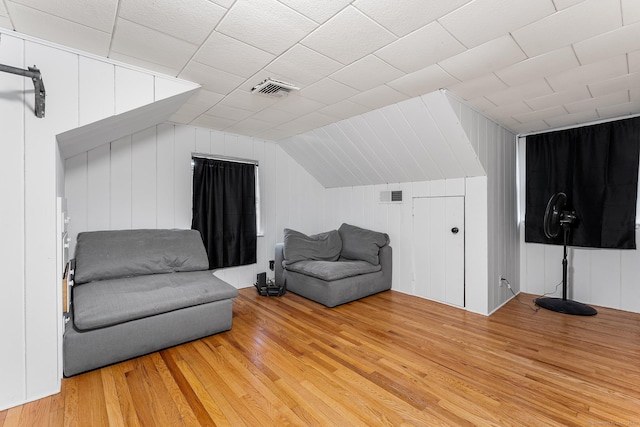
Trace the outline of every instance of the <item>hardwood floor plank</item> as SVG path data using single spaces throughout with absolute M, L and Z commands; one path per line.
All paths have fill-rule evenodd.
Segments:
M 0 427 L 29 425 L 112 426 L 180 425 L 197 426 L 356 425 L 539 426 L 639 425 L 640 413 L 640 314 L 600 308 L 594 317 L 568 316 L 544 310 L 536 310 L 530 295 L 520 295 L 488 318 L 392 290 L 330 309 L 291 293 L 277 298 L 259 297 L 253 288 L 241 289 L 233 308 L 232 330 L 64 380 L 59 395 L 0 412 Z

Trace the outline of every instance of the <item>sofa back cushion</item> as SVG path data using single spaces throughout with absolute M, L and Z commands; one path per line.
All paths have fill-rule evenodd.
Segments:
M 75 254 L 76 263 L 74 279 L 75 285 L 95 281 L 162 273 L 207 270 L 209 265 L 207 256 L 199 230 L 118 230 L 116 231 L 99 231 L 78 233 Z
M 341 257 L 349 259 L 366 261 L 374 265 L 379 265 L 379 260 L 378 254 L 379 248 L 389 244 L 389 238 L 387 234 L 373 231 L 344 223 L 338 229 L 342 242 L 342 246 Z
M 284 230 L 284 246 L 283 250 L 285 263 L 289 264 L 300 261 L 307 260 L 334 261 L 339 259 L 342 247 L 341 238 L 338 231 L 334 230 L 314 235 L 308 236 L 300 232 L 286 228 Z

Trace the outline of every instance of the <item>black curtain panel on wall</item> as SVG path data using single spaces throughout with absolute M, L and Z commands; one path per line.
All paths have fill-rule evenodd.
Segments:
M 640 138 L 640 117 L 630 119 L 535 135 L 526 137 L 526 193 L 525 242 L 562 244 L 562 234 L 553 241 L 545 237 L 543 230 L 543 218 L 548 200 L 556 192 L 566 192 L 568 199 L 567 210 L 574 210 L 578 219 L 577 225 L 572 229 L 569 245 L 573 246 L 601 248 L 635 249 L 635 226 Z
M 192 228 L 201 232 L 208 255 L 210 269 L 251 264 L 256 263 L 256 242 L 257 238 L 255 184 L 255 164 L 250 164 L 194 157 L 193 186 L 193 207 Z

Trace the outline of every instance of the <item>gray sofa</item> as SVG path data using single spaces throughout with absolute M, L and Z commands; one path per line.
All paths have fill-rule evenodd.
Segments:
M 373 231 L 342 223 L 340 229 L 309 236 L 291 229 L 284 229 L 284 242 L 275 245 L 275 280 L 277 285 L 285 285 L 287 290 L 300 295 L 329 307 L 333 307 L 390 289 L 392 284 L 392 251 L 387 234 Z
M 194 230 L 122 230 L 87 232 L 78 234 L 71 276 L 71 304 L 63 340 L 63 371 L 67 377 L 230 329 L 232 325 L 232 303 L 238 292 L 236 288 L 217 278 L 209 271 L 207 255 L 199 232 Z

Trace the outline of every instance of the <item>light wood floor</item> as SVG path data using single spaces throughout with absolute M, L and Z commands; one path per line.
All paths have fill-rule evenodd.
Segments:
M 335 426 L 368 425 L 399 425 L 630 426 L 640 426 L 640 315 L 603 308 L 595 317 L 574 317 L 542 310 L 535 312 L 515 299 L 488 318 L 393 291 L 386 292 L 330 310 L 290 293 L 280 298 L 259 297 L 251 287 L 241 291 L 234 304 L 233 327 L 231 331 L 64 380 L 61 394 L 0 412 L 0 426 L 92 426 L 109 425 L 144 426 L 213 425 L 248 426 L 315 425 Z M 532 306 L 530 295 L 519 295 L 519 300 Z

